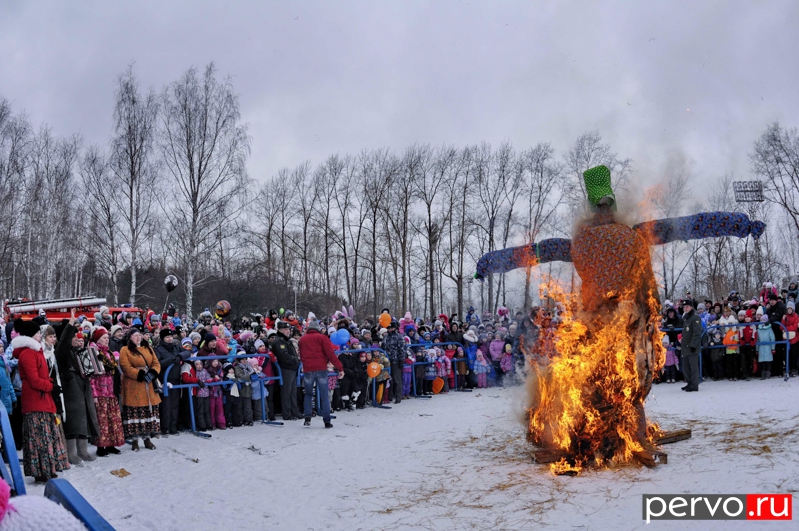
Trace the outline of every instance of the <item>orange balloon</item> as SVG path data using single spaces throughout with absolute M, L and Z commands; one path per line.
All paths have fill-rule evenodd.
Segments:
M 380 404 L 382 403 L 383 391 L 383 386 L 378 386 L 376 393 L 376 401 L 379 405 Z
M 382 366 L 376 362 L 371 362 L 367 367 L 367 373 L 369 377 L 374 378 L 378 376 L 382 371 Z
M 433 382 L 432 386 L 434 394 L 438 394 L 443 390 L 444 386 L 444 380 L 441 378 L 436 378 Z
M 388 313 L 384 313 L 380 315 L 379 321 L 380 325 L 384 328 L 388 328 L 391 322 L 391 317 Z

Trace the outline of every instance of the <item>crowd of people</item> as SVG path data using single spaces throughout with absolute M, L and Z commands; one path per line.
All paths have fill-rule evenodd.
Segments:
M 193 428 L 201 432 L 250 426 L 259 421 L 302 421 L 309 427 L 314 417 L 321 417 L 326 428 L 332 428 L 332 412 L 351 411 L 420 396 L 516 383 L 515 374 L 524 367 L 523 344 L 531 352 L 552 339 L 540 330 L 553 327 L 547 311 L 511 314 L 507 309 L 479 316 L 472 307 L 464 317 L 442 314 L 430 320 L 414 319 L 410 312 L 395 320 L 385 308 L 380 315 L 358 321 L 345 309 L 321 320 L 311 313 L 304 319 L 289 311 L 268 311 L 265 316 L 227 320 L 206 310 L 194 320 L 171 309 L 159 315 L 154 312 L 111 314 L 105 306 L 92 316 L 75 315 L 54 324 L 43 314 L 32 320 L 17 319 L 0 327 L 4 351 L 0 376 L 0 397 L 11 419 L 19 449 L 23 451 L 23 472 L 43 483 L 69 467 L 117 453 L 128 441 L 133 451 L 156 449 L 153 439 L 178 435 Z
M 679 379 L 686 379 L 685 391 L 697 391 L 699 376 L 699 358 L 701 357 L 701 376 L 705 381 L 766 379 L 771 377 L 796 376 L 799 372 L 799 316 L 796 312 L 796 302 L 799 295 L 799 285 L 792 281 L 787 288 L 779 289 L 771 282 L 765 282 L 760 291 L 749 298 L 743 297 L 735 290 L 719 303 L 711 300 L 697 302 L 689 292 L 676 304 L 665 300 L 661 328 L 665 333 L 663 340 L 667 350 L 666 365 L 659 381 L 673 383 Z M 690 345 L 685 341 L 684 333 L 691 336 Z M 692 332 L 690 323 L 697 323 Z
M 464 316 L 442 314 L 424 321 L 406 312 L 401 319 L 392 318 L 389 309 L 359 322 L 345 309 L 321 320 L 311 313 L 304 319 L 287 310 L 269 310 L 266 315 L 227 320 L 206 310 L 195 320 L 174 311 L 112 314 L 104 306 L 93 316 L 74 315 L 57 323 L 48 323 L 44 314 L 33 320 L 16 320 L 0 327 L 0 338 L 5 349 L 0 372 L 0 399 L 9 414 L 23 458 L 24 473 L 44 482 L 73 465 L 118 453 L 128 441 L 133 451 L 156 449 L 153 438 L 175 436 L 193 428 L 201 432 L 251 426 L 258 421 L 303 421 L 306 427 L 317 416 L 331 429 L 332 412 L 353 411 L 417 396 L 520 383 L 530 363 L 546 364 L 553 355 L 562 306 L 555 304 L 551 309 L 534 307 L 528 313 L 499 308 L 496 314 L 479 314 L 471 307 Z M 667 353 L 665 366 L 655 383 L 686 381 L 685 391 L 698 390 L 698 359 L 701 355 L 703 376 L 710 380 L 796 375 L 799 364 L 799 319 L 794 305 L 799 293 L 795 282 L 780 292 L 769 282 L 750 300 L 733 291 L 724 301 L 697 303 L 689 292 L 677 305 L 665 300 L 661 328 Z

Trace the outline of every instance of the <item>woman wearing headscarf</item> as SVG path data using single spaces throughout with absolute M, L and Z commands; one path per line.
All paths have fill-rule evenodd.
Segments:
M 119 402 L 115 392 L 114 382 L 118 367 L 114 354 L 109 349 L 110 333 L 103 327 L 97 327 L 92 334 L 89 350 L 97 361 L 98 369 L 90 379 L 99 426 L 100 435 L 93 441 L 97 448 L 97 455 L 102 457 L 111 454 L 117 454 L 121 452 L 115 447 L 124 445 L 124 437 Z
M 12 340 L 13 354 L 14 358 L 19 360 L 19 370 L 22 381 L 21 408 L 23 415 L 22 441 L 23 445 L 23 467 L 25 475 L 33 476 L 37 482 L 45 482 L 51 478 L 57 478 L 57 472 L 70 468 L 66 450 L 58 429 L 55 404 L 51 395 L 57 386 L 50 378 L 47 362 L 42 352 L 41 335 L 38 324 L 18 319 L 15 323 L 15 329 L 20 335 Z
M 136 327 L 130 330 L 127 345 L 120 350 L 119 364 L 123 375 L 122 381 L 123 399 L 122 420 L 125 437 L 133 439 L 132 450 L 139 451 L 139 437 L 144 437 L 144 447 L 152 450 L 156 448 L 150 440 L 151 436 L 160 432 L 159 406 L 160 398 L 154 389 L 154 381 L 158 378 L 160 367 L 157 357 L 150 346 L 142 341 L 143 337 L 141 332 Z

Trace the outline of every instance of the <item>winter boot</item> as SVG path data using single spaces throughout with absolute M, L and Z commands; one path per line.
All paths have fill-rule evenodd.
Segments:
M 333 428 L 333 426 L 331 422 L 327 421 L 324 424 L 324 425 L 326 429 Z
M 77 441 L 77 452 L 79 457 L 85 461 L 94 461 L 97 457 L 91 455 L 88 449 L 88 439 L 79 438 Z
M 107 446 L 109 447 L 105 447 L 107 454 L 119 454 L 121 453 L 120 450 L 113 446 Z
M 131 445 L 131 449 L 133 452 L 137 452 L 140 450 L 139 445 L 139 439 L 137 438 L 133 440 Z
M 144 445 L 146 449 L 152 450 L 156 449 L 156 446 L 151 442 L 150 438 L 145 438 L 144 441 Z
M 311 418 L 309 417 L 305 417 L 304 424 L 305 427 L 309 427 L 311 424 Z
M 79 456 L 77 450 L 77 446 L 76 439 L 67 439 L 67 450 L 69 463 L 72 465 L 82 465 L 82 460 Z
M 97 449 L 96 453 L 98 457 L 105 457 L 109 455 L 109 453 L 106 447 L 100 446 Z

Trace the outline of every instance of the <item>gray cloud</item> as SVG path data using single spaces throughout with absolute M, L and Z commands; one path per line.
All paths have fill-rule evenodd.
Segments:
M 646 182 L 658 178 L 675 151 L 686 158 L 698 177 L 707 178 L 731 172 L 743 177 L 749 170 L 747 155 L 755 138 L 774 120 L 799 126 L 798 68 L 793 56 L 799 48 L 799 2 L 299 2 L 137 2 L 122 6 L 109 2 L 4 2 L 0 7 L 0 94 L 28 112 L 35 123 L 48 122 L 59 135 L 80 132 L 88 142 L 106 144 L 111 128 L 112 100 L 115 78 L 133 61 L 142 84 L 159 89 L 190 67 L 216 62 L 221 73 L 232 76 L 253 141 L 250 174 L 259 179 L 310 158 L 315 164 L 331 153 L 358 153 L 361 149 L 386 146 L 399 151 L 415 141 L 461 145 L 485 140 L 495 144 L 508 139 L 519 147 L 549 140 L 561 152 L 582 132 L 597 129 L 621 156 L 633 158 L 637 172 Z

